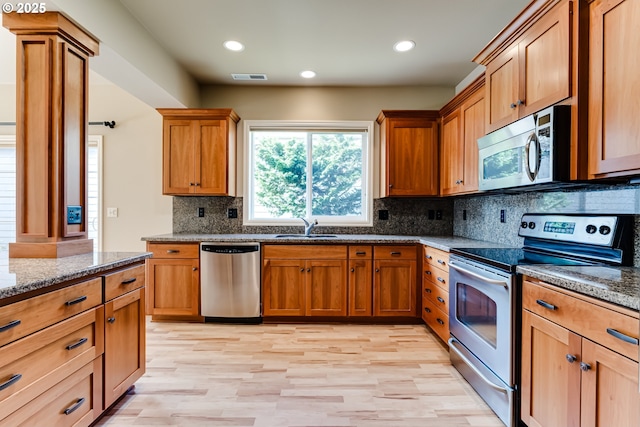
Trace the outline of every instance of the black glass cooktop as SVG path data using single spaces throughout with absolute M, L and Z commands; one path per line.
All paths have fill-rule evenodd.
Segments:
M 590 263 L 584 261 L 548 254 L 539 253 L 521 248 L 452 248 L 450 252 L 467 258 L 482 263 L 513 273 L 518 265 L 546 264 L 561 265 L 590 265 Z

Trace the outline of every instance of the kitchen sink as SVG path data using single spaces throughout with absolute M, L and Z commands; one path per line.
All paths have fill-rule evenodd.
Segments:
M 318 238 L 335 238 L 339 237 L 337 235 L 325 234 L 312 234 L 308 235 L 302 234 L 280 234 L 275 236 L 275 238 L 309 238 L 313 239 Z

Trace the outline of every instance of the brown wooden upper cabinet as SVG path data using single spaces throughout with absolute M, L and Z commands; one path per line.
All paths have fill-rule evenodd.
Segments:
M 547 1 L 535 1 L 526 9 L 473 60 L 486 66 L 486 133 L 491 132 L 521 118 L 572 96 L 572 20 L 574 1 Z
M 485 79 L 483 74 L 440 110 L 442 117 L 441 139 L 440 182 L 440 195 L 449 195 L 478 192 L 478 152 L 477 139 L 485 135 L 485 94 L 484 89 Z
M 381 164 L 380 174 L 381 180 L 380 197 L 405 196 L 433 196 L 438 195 L 438 124 L 439 112 L 424 110 L 383 110 L 378 116 L 377 121 L 380 126 Z
M 220 195 L 235 196 L 236 192 L 236 127 L 239 117 L 232 109 L 157 109 L 163 115 L 163 195 Z
M 640 173 L 640 82 L 638 72 L 640 65 L 640 31 L 640 2 L 629 0 L 596 0 L 589 3 L 590 23 L 589 54 L 589 125 L 588 130 L 589 152 L 589 178 L 636 174 Z

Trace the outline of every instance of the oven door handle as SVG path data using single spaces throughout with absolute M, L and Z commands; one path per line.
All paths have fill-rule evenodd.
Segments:
M 448 341 L 449 346 L 450 350 L 454 351 L 458 357 L 460 357 L 465 364 L 476 373 L 480 379 L 484 381 L 487 385 L 496 390 L 502 393 L 507 394 L 508 390 L 504 387 L 498 385 L 489 380 L 470 360 L 455 347 L 454 343 L 462 344 L 458 340 L 451 336 Z
M 508 288 L 507 282 L 499 280 L 489 279 L 479 274 L 463 268 L 453 262 L 448 263 L 450 267 L 460 272 L 471 276 L 486 283 L 497 285 L 503 287 Z

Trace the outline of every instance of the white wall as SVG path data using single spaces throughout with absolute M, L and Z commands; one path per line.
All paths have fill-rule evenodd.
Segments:
M 145 250 L 146 246 L 139 238 L 146 236 L 171 232 L 172 222 L 172 197 L 162 195 L 162 118 L 157 111 L 114 85 L 100 85 L 91 87 L 89 95 L 89 121 L 116 120 L 116 126 L 113 130 L 106 127 L 90 126 L 89 134 L 103 134 L 103 251 L 138 251 Z M 117 218 L 106 218 L 106 207 L 117 207 L 119 215 Z

